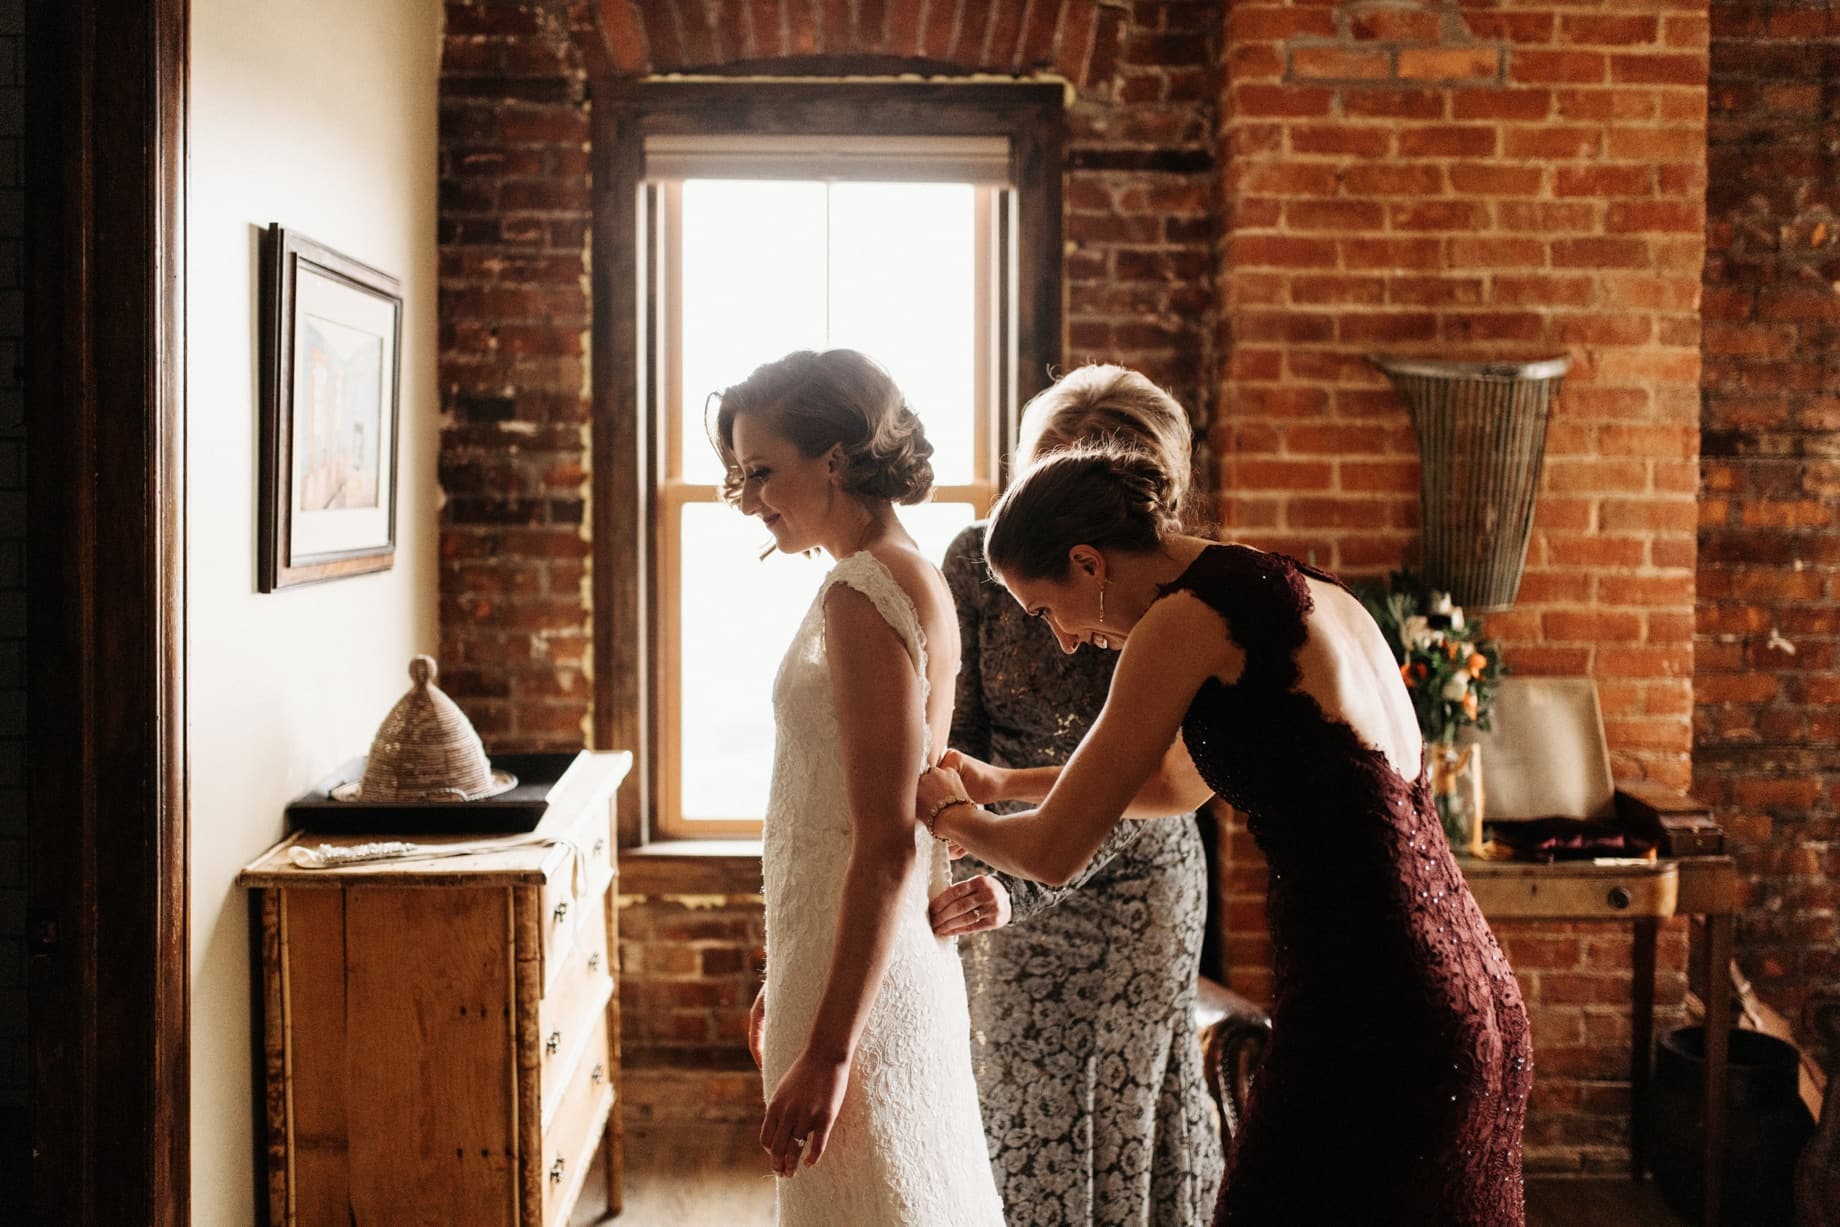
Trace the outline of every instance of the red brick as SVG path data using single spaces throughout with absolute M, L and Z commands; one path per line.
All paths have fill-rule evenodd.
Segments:
M 1437 41 L 1440 35 L 1440 18 L 1436 12 L 1403 8 L 1384 8 L 1352 13 L 1349 18 L 1349 29 L 1355 40 L 1372 41 L 1430 43 Z
M 1451 166 L 1449 172 L 1452 187 L 1456 192 L 1485 196 L 1531 196 L 1539 194 L 1543 186 L 1544 172 L 1538 168 L 1502 166 L 1491 164 L 1458 163 Z
M 1401 49 L 1398 53 L 1398 76 L 1405 80 L 1466 81 L 1495 81 L 1501 74 L 1502 52 L 1494 48 L 1476 47 L 1472 48 L 1449 48 Z
M 1646 166 L 1585 165 L 1557 167 L 1555 173 L 1554 188 L 1556 195 L 1597 197 L 1618 196 L 1651 196 L 1654 192 L 1654 171 Z
M 1389 151 L 1392 139 L 1391 128 L 1377 125 L 1338 124 L 1293 124 L 1290 129 L 1291 148 L 1298 154 L 1315 155 L 1341 155 L 1365 158 L 1379 158 Z M 1369 168 L 1354 167 L 1350 171 Z
M 1357 201 L 1294 201 L 1285 205 L 1284 216 L 1287 227 L 1300 231 L 1333 231 L 1341 233 L 1380 230 L 1387 217 L 1387 210 L 1377 203 Z
M 1448 101 L 1447 91 L 1395 88 L 1361 88 L 1349 87 L 1342 93 L 1342 111 L 1348 117 L 1432 120 L 1446 118 Z
M 1318 87 L 1303 87 L 1283 85 L 1245 84 L 1233 87 L 1231 96 L 1235 114 L 1239 116 L 1279 118 L 1306 118 L 1327 116 L 1331 113 L 1335 95 L 1333 91 Z
M 1509 51 L 1507 62 L 1508 78 L 1512 81 L 1526 83 L 1599 83 L 1608 79 L 1609 71 L 1608 57 L 1602 53 L 1574 50 L 1544 51 L 1516 48 Z
M 1294 48 L 1290 54 L 1290 68 L 1292 76 L 1299 80 L 1322 79 L 1376 79 L 1390 76 L 1392 69 L 1388 53 L 1381 50 L 1360 50 L 1331 46 L 1306 46 Z
M 1649 266 L 1649 254 L 1646 244 L 1642 240 L 1604 237 L 1597 238 L 1559 239 L 1552 244 L 1552 262 L 1558 267 L 1618 268 L 1640 268 Z
M 1659 19 L 1653 16 L 1627 15 L 1612 16 L 1587 14 L 1561 16 L 1560 21 L 1560 35 L 1572 45 L 1626 46 L 1655 44 L 1659 35 Z
M 1490 157 L 1497 152 L 1497 131 L 1492 127 L 1476 125 L 1443 125 L 1405 128 L 1399 132 L 1397 139 L 1399 153 L 1403 157 Z
M 1480 119 L 1509 119 L 1525 121 L 1542 121 L 1551 118 L 1554 102 L 1551 90 L 1536 88 L 1507 88 L 1494 90 L 1462 90 L 1452 97 L 1452 117 L 1459 120 Z
M 1611 79 L 1618 84 L 1705 85 L 1709 74 L 1705 55 L 1660 53 L 1635 54 L 1612 54 L 1610 58 Z
M 1342 186 L 1351 196 L 1435 196 L 1445 192 L 1445 175 L 1443 169 L 1437 165 L 1384 163 L 1355 165 L 1347 168 L 1342 174 Z
M 1549 160 L 1592 158 L 1599 155 L 1604 139 L 1601 127 L 1542 125 L 1535 127 L 1509 128 L 1502 135 L 1502 154 L 1506 158 Z

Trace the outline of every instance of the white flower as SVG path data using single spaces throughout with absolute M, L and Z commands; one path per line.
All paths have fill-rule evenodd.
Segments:
M 1428 605 L 1428 612 L 1433 615 L 1450 615 L 1454 607 L 1450 595 L 1444 592 L 1434 592 L 1429 596 Z
M 1450 611 L 1450 629 L 1454 631 L 1463 631 L 1465 624 L 1463 612 L 1461 607 L 1453 606 Z
M 1470 680 L 1466 673 L 1458 673 L 1450 678 L 1444 685 L 1439 696 L 1446 701 L 1461 703 L 1469 691 Z
M 1407 617 L 1401 625 L 1400 632 L 1403 641 L 1408 650 L 1425 650 L 1434 645 L 1438 637 L 1437 633 L 1430 626 L 1427 618 L 1422 616 Z

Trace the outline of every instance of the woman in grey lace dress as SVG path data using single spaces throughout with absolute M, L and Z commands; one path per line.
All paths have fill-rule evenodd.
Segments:
M 1079 879 L 1058 888 L 993 872 L 969 858 L 959 862 L 959 882 L 932 904 L 936 932 L 982 934 L 960 945 L 970 1002 L 974 1061 L 989 1147 L 1009 1227 L 1183 1227 L 1209 1222 L 1223 1165 L 1216 1119 L 1203 1082 L 1194 1016 L 1195 986 L 1205 921 L 1206 860 L 1193 816 L 1165 821 L 1120 823 Z M 987 573 L 982 550 L 983 525 L 975 525 L 952 542 L 943 568 L 958 609 L 963 655 L 952 727 L 952 747 L 975 758 L 1011 768 L 1063 764 L 1104 703 L 1116 654 L 1088 647 L 1064 655 L 1047 627 L 1027 615 Z M 1112 365 L 1076 369 L 1028 405 L 1016 458 L 1018 465 L 1068 443 L 1098 438 L 1135 443 L 1163 460 L 1175 506 L 1187 489 L 1192 431 L 1182 407 L 1141 375 Z

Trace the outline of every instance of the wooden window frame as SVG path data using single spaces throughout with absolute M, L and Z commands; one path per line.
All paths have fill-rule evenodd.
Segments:
M 666 765 L 651 731 L 660 717 L 664 640 L 652 611 L 661 585 L 657 489 L 664 443 L 651 413 L 662 392 L 654 354 L 658 324 L 650 292 L 654 216 L 643 179 L 645 136 L 653 134 L 808 134 L 873 131 L 893 136 L 998 135 L 1008 138 L 1013 168 L 1004 217 L 1009 284 L 998 352 L 1014 355 L 1013 365 L 996 373 L 992 415 L 999 466 L 1008 452 L 1017 408 L 1048 383 L 1063 351 L 1061 186 L 1064 95 L 1060 85 L 919 82 L 673 81 L 596 81 L 593 94 L 593 395 L 592 484 L 594 681 L 594 740 L 597 747 L 632 749 L 639 766 L 623 787 L 621 841 L 630 847 L 660 836 L 660 785 Z M 706 832 L 732 838 L 746 829 Z

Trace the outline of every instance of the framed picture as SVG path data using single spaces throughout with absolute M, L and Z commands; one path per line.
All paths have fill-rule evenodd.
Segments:
M 398 280 L 276 224 L 265 235 L 263 255 L 263 382 L 260 465 L 259 588 L 261 592 L 391 568 L 395 544 L 402 299 Z

